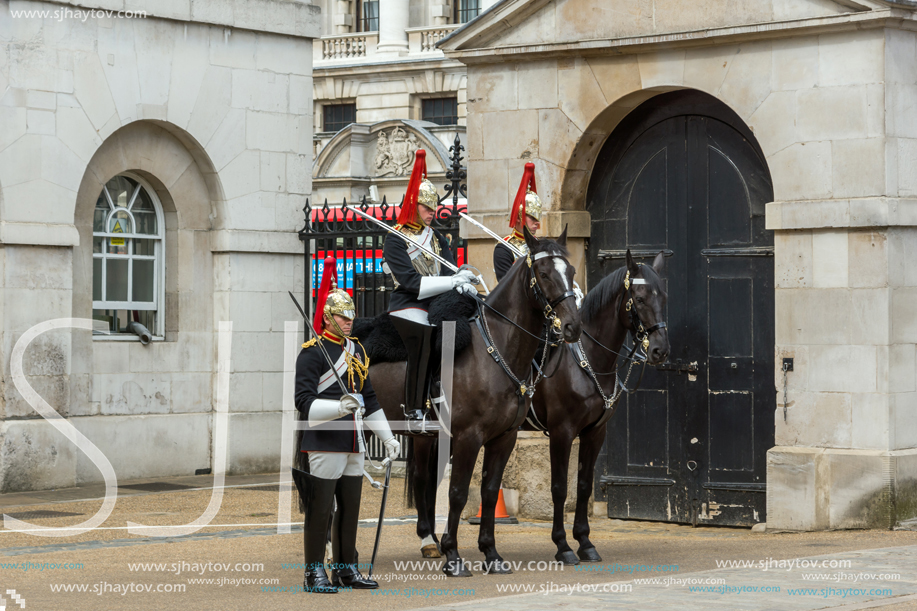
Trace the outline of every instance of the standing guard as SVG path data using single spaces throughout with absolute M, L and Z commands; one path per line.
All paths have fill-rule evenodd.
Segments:
M 427 314 L 429 306 L 434 297 L 452 289 L 470 295 L 476 294 L 476 277 L 470 270 L 462 269 L 455 273 L 418 248 L 412 246 L 406 241 L 389 236 L 385 241 L 383 249 L 385 271 L 392 275 L 395 286 L 389 306 L 390 318 L 405 345 L 408 357 L 406 375 L 404 412 L 409 432 L 435 432 L 436 427 L 427 422 L 428 414 L 427 397 L 430 391 L 430 367 L 434 326 L 429 324 Z M 439 201 L 435 186 L 426 179 L 426 151 L 420 148 L 416 153 L 415 162 L 395 228 L 414 242 L 434 252 L 454 265 L 454 259 L 447 240 L 431 226 Z
M 512 207 L 509 225 L 514 231 L 503 239 L 507 242 L 526 255 L 528 250 L 523 234 L 523 226 L 527 227 L 534 237 L 541 226 L 542 208 L 542 203 L 537 193 L 534 163 L 529 162 L 525 164 L 523 176 Z M 499 282 L 512 266 L 517 256 L 513 251 L 502 244 L 496 244 L 492 258 L 497 281 Z
M 293 472 L 303 479 L 298 484 L 305 509 L 304 530 L 304 550 L 305 560 L 304 587 L 307 592 L 336 593 L 339 587 L 374 590 L 379 584 L 360 575 L 356 562 L 356 539 L 362 488 L 364 457 L 363 423 L 383 442 L 389 459 L 395 460 L 400 452 L 400 445 L 393 434 L 378 401 L 368 376 L 369 360 L 363 347 L 356 338 L 349 337 L 355 315 L 354 300 L 344 291 L 336 288 L 336 260 L 329 256 L 325 261 L 322 283 L 319 291 L 313 326 L 319 339 L 314 338 L 304 344 L 296 364 L 295 405 L 310 425 L 302 434 L 301 451 L 308 453 L 309 473 Z M 333 570 L 329 582 L 324 563 L 328 525 L 335 499 L 338 507 L 332 526 Z M 339 375 L 335 376 L 325 352 Z M 339 379 L 349 391 L 343 394 Z

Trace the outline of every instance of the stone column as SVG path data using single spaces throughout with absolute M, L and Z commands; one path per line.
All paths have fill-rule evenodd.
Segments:
M 409 4 L 403 0 L 380 0 L 379 5 L 380 20 L 379 25 L 379 41 L 377 45 L 377 55 L 406 55 L 408 51 L 408 40 L 407 29 L 409 25 Z
M 351 32 L 353 28 L 353 13 L 350 0 L 335 0 L 334 5 L 334 10 L 333 21 L 336 34 L 346 34 Z
M 842 53 L 870 58 L 876 68 L 858 78 L 875 88 L 886 102 L 880 119 L 865 137 L 854 138 L 826 122 L 801 122 L 811 143 L 794 158 L 773 156 L 769 163 L 775 177 L 805 172 L 799 162 L 813 164 L 819 153 L 811 148 L 819 145 L 832 155 L 824 173 L 829 185 L 816 192 L 814 171 L 799 183 L 775 180 L 776 202 L 767 205 L 767 228 L 775 231 L 776 380 L 777 392 L 775 443 L 767 457 L 767 528 L 803 530 L 892 527 L 917 516 L 917 368 L 917 272 L 913 263 L 917 247 L 917 218 L 912 214 L 917 171 L 913 164 L 898 162 L 916 148 L 917 138 L 906 118 L 917 101 L 917 71 L 914 67 L 915 33 L 891 30 L 850 37 Z M 835 111 L 819 99 L 801 96 L 798 117 L 832 116 Z M 848 77 L 846 61 L 819 65 L 819 79 L 839 81 Z M 859 116 L 867 117 L 871 107 L 865 98 L 854 107 Z M 793 359 L 793 370 L 784 376 L 781 365 L 786 357 Z M 862 85 L 848 85 L 845 93 L 866 90 Z M 836 108 L 849 108 L 848 100 L 839 96 Z M 910 49 L 908 62 L 894 62 Z
M 452 2 L 458 2 L 459 0 L 437 0 L 433 0 L 431 7 L 432 26 L 443 26 L 448 24 L 451 22 L 453 14 L 452 7 Z

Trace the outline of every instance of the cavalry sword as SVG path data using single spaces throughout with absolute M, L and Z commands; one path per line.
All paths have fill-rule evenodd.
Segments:
M 466 214 L 460 211 L 460 216 L 474 225 L 505 246 L 513 252 L 518 257 L 524 257 L 525 255 L 522 251 L 512 244 L 505 240 L 482 224 Z
M 407 236 L 396 230 L 379 220 L 355 208 L 345 207 L 344 210 L 348 210 L 352 212 L 384 229 L 388 233 L 397 236 L 410 245 L 417 248 L 435 259 L 454 272 L 458 272 L 459 268 L 431 250 L 424 246 L 412 240 Z M 476 280 L 482 284 L 486 293 L 490 291 L 479 275 Z
M 372 576 L 375 562 L 381 538 L 381 533 L 385 512 L 388 491 L 389 489 L 392 464 L 392 460 L 387 457 L 383 460 L 383 464 L 386 468 L 380 511 L 372 556 L 368 576 L 370 579 Z
M 354 394 L 348 390 L 328 352 L 310 323 L 303 309 L 291 291 L 287 291 L 299 311 L 303 316 L 306 327 L 315 341 L 327 363 L 328 363 L 335 378 L 343 394 L 348 395 Z M 354 417 L 357 424 L 358 434 L 357 433 L 359 451 L 365 454 L 365 443 L 363 436 L 362 416 L 359 410 L 354 410 Z

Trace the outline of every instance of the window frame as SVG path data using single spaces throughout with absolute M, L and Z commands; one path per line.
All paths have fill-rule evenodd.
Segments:
M 364 14 L 364 5 L 367 1 L 376 3 L 377 12 L 381 12 L 379 9 L 380 0 L 356 0 L 355 4 L 356 6 L 356 12 L 357 32 L 361 33 L 378 32 L 378 26 L 376 30 L 366 28 L 366 18 Z M 376 17 L 372 18 L 378 22 L 381 16 L 377 15 Z
M 420 120 L 430 122 L 442 127 L 447 127 L 456 126 L 459 124 L 458 105 L 458 96 L 456 92 L 451 92 L 447 95 L 420 98 Z M 424 111 L 424 106 L 428 103 L 434 103 L 438 100 L 454 100 L 455 104 L 455 114 L 449 117 L 455 116 L 455 122 L 444 124 L 425 118 Z
M 466 24 L 479 16 L 482 11 L 481 0 L 474 0 L 477 4 L 476 9 L 477 11 L 473 17 L 468 18 L 463 21 L 461 19 L 463 13 L 466 14 L 473 9 L 463 8 L 469 0 L 453 0 L 454 12 L 454 23 L 459 24 Z
M 145 179 L 131 172 L 120 172 L 103 184 L 102 191 L 110 209 L 105 219 L 104 229 L 110 229 L 112 217 L 120 211 L 127 213 L 132 223 L 132 233 L 96 232 L 93 225 L 91 249 L 93 263 L 92 268 L 92 286 L 95 281 L 95 259 L 103 260 L 101 283 L 103 295 L 107 292 L 107 282 L 108 260 L 121 260 L 128 261 L 126 297 L 132 297 L 133 281 L 133 266 L 131 261 L 153 261 L 154 302 L 92 300 L 92 310 L 125 310 L 152 311 L 156 313 L 156 329 L 149 329 L 154 341 L 163 341 L 165 337 L 165 242 L 166 236 L 165 217 L 161 202 L 155 190 Z M 138 234 L 135 216 L 130 210 L 138 197 L 141 188 L 145 190 L 151 202 L 156 215 L 157 227 L 157 234 Z M 121 208 L 115 205 L 107 188 L 109 181 L 122 176 L 136 182 L 137 186 L 130 197 L 127 208 Z M 130 252 L 126 254 L 109 253 L 107 240 L 112 237 L 122 237 L 130 240 Z M 101 334 L 93 333 L 93 339 L 116 341 L 139 341 L 139 337 L 133 334 L 114 332 Z M 142 255 L 134 254 L 136 239 L 151 240 L 154 244 L 154 255 Z M 103 237 L 101 253 L 94 252 L 95 237 Z
M 356 124 L 356 115 L 357 109 L 355 100 L 351 101 L 346 101 L 324 102 L 322 105 L 322 129 L 321 133 L 336 133 L 352 124 Z M 350 122 L 343 125 L 337 129 L 329 129 L 326 125 L 326 113 L 333 107 L 343 107 L 346 106 L 353 106 L 353 120 Z

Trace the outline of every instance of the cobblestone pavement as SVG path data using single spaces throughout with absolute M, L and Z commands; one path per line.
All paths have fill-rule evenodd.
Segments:
M 302 527 L 293 523 L 290 534 L 277 534 L 278 489 L 276 476 L 229 477 L 219 513 L 210 526 L 190 535 L 165 539 L 128 534 L 125 523 L 185 525 L 199 516 L 210 501 L 209 477 L 170 478 L 155 481 L 189 487 L 178 491 L 158 493 L 122 488 L 114 512 L 99 529 L 75 536 L 47 538 L 0 529 L 0 590 L 8 610 L 19 608 L 9 589 L 32 609 L 100 610 L 111 609 L 326 609 L 330 604 L 386 610 L 473 607 L 503 611 L 529 609 L 802 609 L 917 609 L 917 533 L 904 531 L 854 531 L 811 533 L 752 533 L 748 529 L 710 528 L 592 518 L 592 539 L 605 560 L 600 564 L 575 567 L 550 566 L 554 553 L 549 524 L 532 522 L 497 526 L 498 550 L 515 567 L 512 575 L 483 575 L 474 526 L 462 524 L 459 534 L 462 557 L 472 564 L 473 578 L 446 580 L 439 571 L 439 560 L 423 566 L 420 556 L 411 513 L 402 503 L 402 480 L 394 479 L 376 572 L 382 586 L 378 591 L 341 593 L 332 598 L 296 592 L 302 581 Z M 46 526 L 69 526 L 85 520 L 101 506 L 101 486 L 0 496 L 0 512 L 16 516 L 36 511 L 56 511 L 78 515 L 40 518 L 27 514 L 22 519 Z M 371 554 L 380 494 L 366 485 L 358 547 L 365 562 Z M 301 520 L 290 495 L 292 523 Z M 749 562 L 752 566 L 723 566 L 731 561 Z

